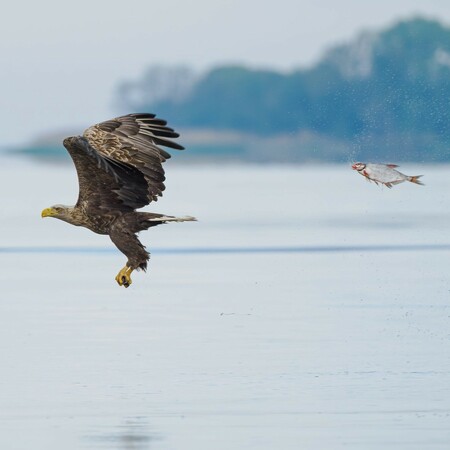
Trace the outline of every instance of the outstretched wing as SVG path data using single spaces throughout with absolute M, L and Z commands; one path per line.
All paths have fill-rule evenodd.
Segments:
M 103 156 L 94 149 L 84 137 L 72 137 L 64 140 L 64 144 L 74 162 L 77 172 L 79 184 L 79 194 L 77 205 L 89 214 L 103 214 L 110 213 L 114 210 L 125 212 L 133 210 L 149 203 L 148 184 L 143 174 L 135 168 L 115 161 Z
M 82 137 L 65 139 L 64 143 L 76 166 L 80 187 L 78 203 L 86 208 L 115 209 L 126 211 L 137 209 L 157 200 L 165 188 L 164 182 L 165 178 L 162 163 L 171 156 L 160 146 L 183 150 L 182 146 L 169 139 L 179 136 L 174 130 L 166 126 L 166 122 L 150 114 L 131 114 L 97 124 L 87 129 Z

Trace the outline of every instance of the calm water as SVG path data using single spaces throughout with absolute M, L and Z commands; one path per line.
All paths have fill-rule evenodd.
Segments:
M 148 274 L 135 274 L 130 289 L 119 288 L 113 279 L 126 259 L 113 249 L 109 239 L 55 220 L 39 218 L 41 209 L 55 203 L 74 203 L 77 193 L 75 172 L 70 166 L 35 165 L 25 161 L 1 160 L 0 179 L 2 196 L 0 248 L 1 280 L 0 347 L 0 449 L 149 449 L 153 450 L 308 449 L 448 449 L 450 445 L 450 167 L 404 167 L 405 173 L 424 173 L 425 187 L 403 184 L 389 191 L 368 183 L 346 167 L 168 166 L 168 191 L 152 210 L 169 214 L 198 216 L 199 223 L 172 224 L 142 233 L 141 238 L 153 253 Z

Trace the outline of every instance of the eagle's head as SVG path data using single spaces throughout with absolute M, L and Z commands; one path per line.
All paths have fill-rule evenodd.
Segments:
M 42 218 L 47 217 L 53 217 L 67 222 L 72 223 L 72 215 L 73 207 L 58 204 L 45 209 L 41 212 L 41 216 Z

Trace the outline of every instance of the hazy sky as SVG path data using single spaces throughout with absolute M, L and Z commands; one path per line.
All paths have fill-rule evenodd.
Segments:
M 236 62 L 254 66 L 279 68 L 285 70 L 310 64 L 321 56 L 324 50 L 338 42 L 345 42 L 363 29 L 385 27 L 398 19 L 420 14 L 439 19 L 450 24 L 450 5 L 448 0 L 316 0 L 312 1 L 294 0 L 263 1 L 259 0 L 135 0 L 127 2 L 112 0 L 79 0 L 72 2 L 41 0 L 37 2 L 10 2 L 2 8 L 0 32 L 0 51 L 2 66 L 0 73 L 1 125 L 0 145 L 26 142 L 36 136 L 57 129 L 73 130 L 109 118 L 117 113 L 113 104 L 115 86 L 123 80 L 138 77 L 149 64 L 185 64 L 200 69 L 223 63 Z

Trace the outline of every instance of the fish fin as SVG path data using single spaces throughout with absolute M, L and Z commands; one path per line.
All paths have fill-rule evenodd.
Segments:
M 399 167 L 398 165 L 394 164 L 387 164 L 385 165 L 389 168 L 395 168 Z
M 392 188 L 393 184 L 394 183 L 387 182 L 383 184 L 390 189 Z
M 409 181 L 416 184 L 421 185 L 425 185 L 418 179 L 424 175 L 419 175 L 417 176 L 411 176 L 408 178 L 408 182 Z

